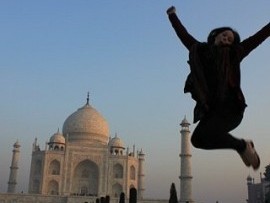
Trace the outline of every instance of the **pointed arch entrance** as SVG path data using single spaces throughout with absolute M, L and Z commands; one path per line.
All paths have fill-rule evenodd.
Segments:
M 93 162 L 89 160 L 84 160 L 77 165 L 74 171 L 73 178 L 72 189 L 72 193 L 78 194 L 81 195 L 92 195 L 96 196 L 98 193 L 98 187 L 99 173 L 98 166 Z

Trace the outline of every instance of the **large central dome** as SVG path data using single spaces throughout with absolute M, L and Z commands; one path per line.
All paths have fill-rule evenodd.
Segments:
M 95 109 L 87 102 L 87 104 L 80 108 L 66 119 L 63 125 L 63 133 L 65 137 L 68 142 L 72 142 L 93 143 L 99 143 L 106 144 L 108 143 L 109 131 L 108 125 L 106 121 L 100 113 Z

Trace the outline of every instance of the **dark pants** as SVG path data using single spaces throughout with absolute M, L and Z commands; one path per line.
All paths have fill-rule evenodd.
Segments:
M 201 119 L 199 123 L 195 129 L 191 138 L 191 141 L 194 147 L 204 149 L 233 149 L 239 152 L 245 151 L 246 144 L 244 140 L 233 137 L 229 132 L 237 127 L 241 122 L 243 117 L 243 113 L 237 111 L 233 108 L 218 108 L 218 110 L 214 110 L 210 112 Z

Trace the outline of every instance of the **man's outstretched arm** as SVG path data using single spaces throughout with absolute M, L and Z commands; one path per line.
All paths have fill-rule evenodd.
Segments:
M 167 9 L 167 11 L 168 17 L 177 35 L 181 41 L 188 50 L 190 50 L 193 44 L 198 43 L 198 41 L 190 34 L 188 32 L 179 19 L 176 14 L 176 10 L 174 6 L 173 6 Z

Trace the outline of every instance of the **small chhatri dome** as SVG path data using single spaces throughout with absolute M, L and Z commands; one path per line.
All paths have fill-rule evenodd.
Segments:
M 124 144 L 120 138 L 116 136 L 118 135 L 116 134 L 115 133 L 115 137 L 111 139 L 109 143 L 109 147 L 111 155 L 121 156 L 124 155 L 124 151 L 125 149 Z
M 49 150 L 60 151 L 64 151 L 65 147 L 65 139 L 63 135 L 59 132 L 59 128 L 58 131 L 51 136 L 50 138 L 50 142 L 48 143 L 49 149 Z
M 85 144 L 92 143 L 96 143 L 107 144 L 108 142 L 109 132 L 109 128 L 107 122 L 99 112 L 89 104 L 89 95 L 88 93 L 87 102 L 83 107 L 82 107 L 68 117 L 65 121 L 63 125 L 63 132 L 64 136 L 68 139 L 68 142 L 80 142 Z
M 125 149 L 123 141 L 118 137 L 117 138 L 117 134 L 115 134 L 115 137 L 111 139 L 109 143 L 109 147 L 118 148 Z
M 186 115 L 180 124 L 181 126 L 188 127 L 190 124 L 186 118 Z
M 247 179 L 247 182 L 251 183 L 253 179 L 252 178 L 250 175 L 248 175 L 246 181 Z
M 63 135 L 59 132 L 59 128 L 58 131 L 54 134 L 52 135 L 50 139 L 50 143 L 54 143 L 65 144 L 65 139 Z
M 19 148 L 20 146 L 18 139 L 14 144 L 13 147 L 15 148 Z

